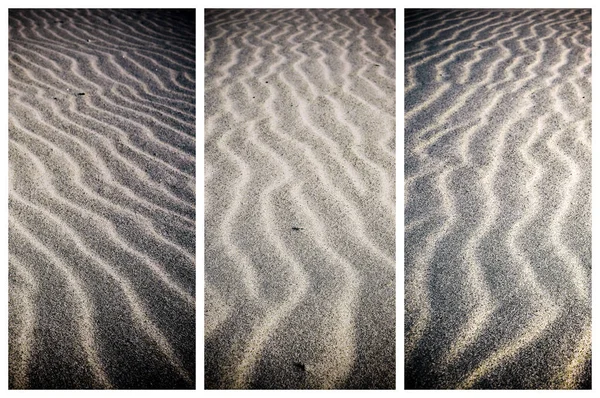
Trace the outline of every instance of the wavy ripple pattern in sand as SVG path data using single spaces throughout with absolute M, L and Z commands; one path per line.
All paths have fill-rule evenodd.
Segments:
M 184 11 L 118 10 L 35 10 L 10 10 L 9 15 L 9 227 L 10 277 L 9 388 L 65 389 L 82 388 L 193 388 L 195 384 L 195 151 L 194 14 Z
M 405 122 L 405 217 L 406 221 L 405 304 L 405 375 L 407 388 L 589 388 L 591 381 L 591 280 L 591 178 L 591 149 L 590 64 L 591 14 L 589 10 L 407 10 L 405 16 Z
M 389 388 L 395 387 L 394 196 L 395 16 L 393 10 L 206 10 L 205 91 L 205 160 L 211 176 L 206 179 L 205 242 L 207 327 L 205 331 L 205 385 L 209 388 Z

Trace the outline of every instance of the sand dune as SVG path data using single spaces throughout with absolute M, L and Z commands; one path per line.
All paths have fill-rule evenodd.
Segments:
M 42 389 L 101 388 L 194 388 L 195 382 L 195 47 L 193 11 L 35 10 L 9 11 L 9 296 L 9 387 Z
M 591 14 L 590 10 L 406 10 L 405 23 L 405 388 L 515 388 L 528 389 L 591 388 Z
M 205 10 L 205 384 L 206 388 L 395 388 L 395 15 L 393 10 Z

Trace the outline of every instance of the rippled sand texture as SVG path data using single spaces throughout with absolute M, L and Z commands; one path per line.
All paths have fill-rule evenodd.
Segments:
M 9 210 L 9 388 L 194 388 L 195 373 L 195 19 L 193 11 L 9 10 L 9 163 L 10 179 Z
M 395 15 L 394 10 L 206 10 L 205 97 L 205 216 L 205 384 L 207 388 L 366 388 L 389 389 L 395 386 Z
M 406 388 L 479 388 L 568 389 L 591 388 L 591 14 L 590 10 L 407 10 L 405 22 L 405 338 Z

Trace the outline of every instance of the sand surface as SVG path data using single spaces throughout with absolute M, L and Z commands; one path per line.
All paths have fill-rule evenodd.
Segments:
M 407 10 L 405 21 L 405 372 L 406 388 L 591 388 L 591 11 L 581 10 Z
M 10 10 L 9 15 L 9 352 L 9 387 L 43 389 L 62 388 L 194 388 L 195 380 L 195 12 L 162 11 Z
M 205 10 L 205 388 L 395 388 L 395 15 L 393 10 Z

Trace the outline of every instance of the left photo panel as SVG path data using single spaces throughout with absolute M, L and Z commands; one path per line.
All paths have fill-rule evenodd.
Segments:
M 195 36 L 196 13 L 195 9 L 77 10 L 9 9 L 8 97 L 9 219 L 9 389 L 195 389 L 195 299 L 196 185 L 195 122 L 196 89 Z

